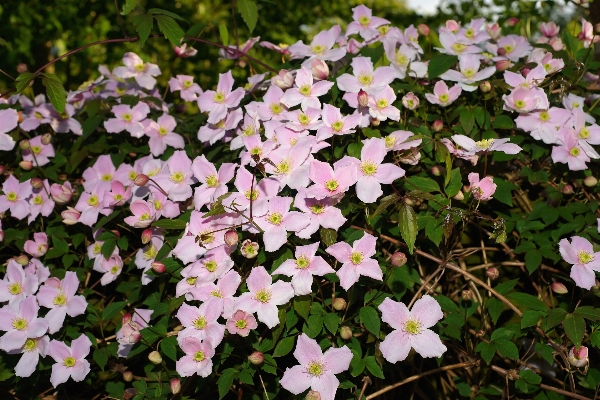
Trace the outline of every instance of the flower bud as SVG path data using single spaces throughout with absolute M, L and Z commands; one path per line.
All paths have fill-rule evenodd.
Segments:
M 593 187 L 597 185 L 598 183 L 598 179 L 593 176 L 587 176 L 583 181 L 584 185 L 588 187 Z
M 148 358 L 151 362 L 155 364 L 159 364 L 162 362 L 162 358 L 159 352 L 157 351 L 152 351 L 148 356 Z
M 500 60 L 496 62 L 496 70 L 500 72 L 506 70 L 512 66 L 512 62 L 509 60 Z
M 170 389 L 172 394 L 178 394 L 181 390 L 181 384 L 180 379 L 176 378 L 172 378 L 170 382 Z
M 75 209 L 71 207 L 67 207 L 68 209 L 69 210 L 62 211 L 61 214 L 64 223 L 68 225 L 72 225 L 76 224 L 81 215 L 80 212 Z
M 351 328 L 350 328 L 347 326 L 342 326 L 340 329 L 340 337 L 345 340 L 349 340 L 353 335 Z
M 380 120 L 376 118 L 372 118 L 371 123 L 372 126 L 375 127 L 379 126 L 380 124 Z
M 418 24 L 417 29 L 420 35 L 427 36 L 428 36 L 430 32 L 430 27 L 429 29 L 428 25 L 421 23 L 422 24 Z
M 460 27 L 460 25 L 454 20 L 447 20 L 445 24 L 447 29 L 451 31 L 452 32 L 457 32 Z
M 414 93 L 410 92 L 403 96 L 401 101 L 404 107 L 410 110 L 412 110 L 416 109 L 419 105 L 419 99 Z
M 32 188 L 36 189 L 40 189 L 43 185 L 43 180 L 39 178 L 31 178 L 30 185 L 31 183 Z
M 5 170 L 5 167 L 2 165 L 0 165 L 0 175 L 4 174 Z
M 29 260 L 28 256 L 22 254 L 16 258 L 15 261 L 19 264 L 23 266 L 25 266 L 29 264 Z
M 436 165 L 434 165 L 431 169 L 432 176 L 433 175 L 437 177 L 441 176 L 444 173 L 445 169 L 446 168 Z
M 432 129 L 436 132 L 439 132 L 443 129 L 444 125 L 442 120 L 435 120 L 432 125 Z
M 486 25 L 485 29 L 488 34 L 490 35 L 493 40 L 497 40 L 500 37 L 501 33 L 501 29 L 498 24 L 499 23 L 495 23 L 492 25 Z
M 493 267 L 490 268 L 486 270 L 486 275 L 490 280 L 494 280 L 498 278 L 499 276 L 499 272 L 497 268 Z
M 319 392 L 317 391 L 312 390 L 308 392 L 305 398 L 305 400 L 321 400 L 321 396 Z
M 405 254 L 397 251 L 398 252 L 393 253 L 391 257 L 391 264 L 395 267 L 400 267 L 406 264 L 407 260 L 407 258 Z
M 32 169 L 33 168 L 33 164 L 31 161 L 27 161 L 23 160 L 24 161 L 19 162 L 19 165 L 23 170 L 28 171 Z
M 506 25 L 512 27 L 516 26 L 519 23 L 519 19 L 515 17 L 511 17 L 506 21 Z
M 166 268 L 164 264 L 160 262 L 155 261 L 151 263 L 152 270 L 159 274 L 161 274 L 165 272 L 166 270 Z
M 64 205 L 71 201 L 73 194 L 70 183 L 66 181 L 63 185 L 57 184 L 52 184 L 50 187 L 50 194 L 54 202 L 59 205 Z
M 51 143 L 52 137 L 52 135 L 48 133 L 44 133 L 41 138 L 41 142 L 43 145 L 47 145 Z
M 568 356 L 568 360 L 571 365 L 577 368 L 583 367 L 588 364 L 589 360 L 588 353 L 588 348 L 585 346 L 580 346 L 578 351 L 575 346 L 570 349 Z
M 16 68 L 16 69 L 19 74 L 22 74 L 28 72 L 28 68 L 27 64 L 23 63 L 19 63 Z
M 194 47 L 187 48 L 187 44 L 185 43 L 180 46 L 180 47 L 176 46 L 174 47 L 174 51 L 177 56 L 181 58 L 187 58 L 193 56 L 197 54 L 197 49 L 193 48 Z
M 548 38 L 553 38 L 551 37 L 557 36 L 560 30 L 560 26 L 559 28 L 554 21 L 549 22 L 545 23 L 540 23 L 540 30 L 543 35 Z
M 242 243 L 240 251 L 243 256 L 249 259 L 255 258 L 258 254 L 259 247 L 258 243 L 252 241 L 248 239 L 247 239 L 242 242 Z
M 311 68 L 313 77 L 318 80 L 325 80 L 328 78 L 329 74 L 329 68 L 325 61 L 318 59 L 314 59 L 311 64 Z
M 562 190 L 561 190 L 563 194 L 568 195 L 573 194 L 574 192 L 573 186 L 569 184 L 565 184 L 562 188 Z
M 127 382 L 131 382 L 133 379 L 133 373 L 130 371 L 124 371 L 122 375 L 123 376 L 123 380 Z
M 473 297 L 473 295 L 472 291 L 467 289 L 462 291 L 461 296 L 464 301 L 471 301 Z
M 122 399 L 125 400 L 130 400 L 135 396 L 136 396 L 138 392 L 136 388 L 129 388 L 124 391 Z
M 365 107 L 369 106 L 368 105 L 369 98 L 368 93 L 361 89 L 358 93 L 357 96 L 357 100 L 360 106 Z
M 141 240 L 143 244 L 146 244 L 150 242 L 153 236 L 153 230 L 150 228 L 148 228 L 143 231 L 141 236 Z
M 558 294 L 567 294 L 568 292 L 568 290 L 564 284 L 560 282 L 553 282 L 551 286 L 552 291 Z
M 253 364 L 255 365 L 259 365 L 263 363 L 264 361 L 264 356 L 262 352 L 256 351 L 254 352 L 248 356 L 249 361 Z
M 233 229 L 231 229 L 225 232 L 224 239 L 225 243 L 229 246 L 234 246 L 238 244 L 239 238 L 237 231 Z
M 460 201 L 464 200 L 464 195 L 463 191 L 462 191 L 458 190 L 460 191 L 452 198 L 455 200 Z
M 122 320 L 122 324 L 125 325 L 131 322 L 132 318 L 131 313 L 127 313 L 123 315 Z
M 506 54 L 506 49 L 502 47 L 501 47 L 497 49 L 497 54 L 500 56 L 505 56 Z
M 492 87 L 490 82 L 488 81 L 483 81 L 479 86 L 480 90 L 484 93 L 487 93 L 491 91 Z
M 68 179 L 68 175 L 63 173 L 58 175 L 58 179 L 62 181 L 66 181 Z
M 409 205 L 410 206 L 414 206 L 416 204 L 415 201 L 414 201 L 410 198 L 409 197 L 405 197 L 403 200 L 405 204 Z
M 143 174 L 138 174 L 134 180 L 134 184 L 137 186 L 145 186 L 148 182 L 150 178 L 147 175 Z
M 277 75 L 271 78 L 271 82 L 275 85 L 284 90 L 289 89 L 287 88 L 293 87 L 292 86 L 294 82 L 294 78 L 292 74 L 287 70 L 281 70 Z
M 30 144 L 29 140 L 25 139 L 24 139 L 19 142 L 19 148 L 22 150 L 29 150 L 30 148 Z
M 332 303 L 333 308 L 338 311 L 343 310 L 346 308 L 347 304 L 344 298 L 335 298 Z

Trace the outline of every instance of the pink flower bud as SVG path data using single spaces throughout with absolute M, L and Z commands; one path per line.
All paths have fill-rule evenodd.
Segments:
M 29 140 L 25 139 L 24 139 L 19 142 L 19 148 L 22 150 L 29 150 L 30 148 L 30 144 Z
M 151 265 L 152 268 L 156 273 L 161 274 L 165 272 L 166 270 L 166 268 L 164 264 L 160 262 L 154 261 L 156 262 L 152 262 Z
M 551 38 L 550 39 L 548 43 L 548 44 L 552 46 L 552 47 L 555 51 L 559 51 L 564 49 L 564 45 L 561 38 L 558 36 L 555 37 Z
M 174 47 L 174 51 L 177 56 L 181 58 L 187 58 L 193 56 L 197 54 L 197 50 L 191 47 L 187 49 L 187 44 L 185 43 L 181 45 L 181 47 L 176 46 Z
M 569 184 L 565 184 L 562 188 L 562 190 L 561 190 L 563 194 L 568 195 L 573 194 L 574 192 L 573 186 Z
M 369 106 L 368 105 L 369 98 L 368 93 L 361 89 L 358 93 L 357 95 L 357 99 L 360 106 L 365 107 Z
M 460 25 L 454 20 L 447 20 L 445 24 L 447 29 L 452 32 L 457 32 L 460 27 Z
M 3 175 L 5 171 L 5 167 L 2 165 L 0 165 L 0 176 L 2 173 Z
M 436 132 L 439 132 L 443 129 L 444 125 L 442 120 L 435 120 L 432 125 L 432 129 Z
M 454 196 L 453 197 L 454 200 L 460 201 L 464 200 L 464 195 L 463 191 L 458 190 L 460 191 Z
M 567 294 L 568 292 L 568 290 L 564 284 L 560 282 L 553 282 L 551 286 L 552 291 L 558 294 Z
M 132 319 L 131 313 L 127 313 L 123 315 L 122 320 L 122 325 L 125 325 L 130 323 Z
M 263 363 L 264 361 L 264 357 L 263 353 L 259 352 L 260 351 L 256 351 L 254 352 L 248 356 L 249 361 L 253 364 L 255 365 L 259 365 Z
M 162 362 L 162 358 L 159 352 L 157 351 L 152 351 L 148 356 L 148 358 L 151 362 L 155 364 L 159 364 Z
M 242 242 L 242 244 L 240 250 L 241 254 L 245 257 L 249 259 L 255 258 L 258 254 L 259 247 L 258 243 L 252 241 L 248 239 L 247 239 Z
M 490 92 L 492 87 L 490 82 L 488 81 L 483 81 L 479 86 L 480 90 L 484 93 L 486 93 Z
M 502 47 L 500 47 L 499 49 L 498 47 L 497 54 L 500 56 L 505 56 L 506 54 L 506 49 Z
M 381 121 L 380 120 L 376 118 L 372 118 L 371 123 L 372 126 L 375 127 L 379 126 Z
M 515 17 L 512 17 L 507 20 L 506 20 L 505 24 L 508 26 L 512 27 L 516 26 L 519 22 L 519 19 Z
M 588 187 L 593 187 L 597 185 L 598 183 L 598 179 L 593 176 L 587 176 L 583 181 L 584 185 Z
M 33 167 L 33 163 L 30 161 L 26 161 L 24 160 L 19 162 L 19 165 L 23 170 L 28 171 L 32 169 Z
M 497 22 L 492 25 L 487 25 L 486 23 L 486 30 L 493 40 L 497 40 L 500 37 L 501 33 L 501 29 Z
M 131 382 L 133 379 L 133 373 L 130 371 L 124 371 L 122 375 L 125 382 Z
M 487 268 L 486 273 L 487 277 L 491 280 L 494 280 L 498 278 L 499 276 L 499 272 L 497 268 L 492 267 L 488 269 Z
M 338 311 L 343 310 L 346 308 L 347 304 L 344 298 L 335 298 L 332 303 L 333 308 Z
M 239 239 L 239 238 L 238 234 L 236 230 L 231 229 L 225 232 L 224 239 L 225 243 L 229 246 L 234 246 L 238 243 Z
M 172 394 L 178 394 L 181 390 L 181 384 L 180 379 L 176 378 L 172 378 L 170 382 L 170 389 Z
M 277 75 L 271 78 L 271 83 L 279 87 L 284 90 L 289 88 L 292 87 L 292 86 L 294 82 L 294 78 L 292 74 L 287 70 L 281 70 Z
M 544 23 L 540 23 L 540 30 L 543 35 L 548 38 L 553 38 L 551 37 L 557 36 L 561 28 L 557 26 L 555 22 L 551 21 L 551 22 Z
M 41 142 L 43 145 L 47 145 L 51 143 L 52 137 L 52 135 L 48 133 L 44 133 L 41 138 Z
M 322 398 L 319 392 L 314 390 L 312 390 L 308 392 L 305 398 L 305 400 L 321 400 Z
M 318 80 L 325 80 L 328 78 L 329 74 L 329 68 L 325 61 L 318 59 L 314 59 L 311 64 L 311 68 L 313 77 Z
M 405 254 L 397 251 L 398 252 L 393 253 L 391 257 L 391 264 L 395 267 L 400 267 L 406 264 L 407 260 L 407 258 Z
M 149 178 L 147 175 L 143 174 L 138 174 L 134 180 L 134 184 L 137 186 L 144 186 L 148 183 L 149 179 Z
M 153 236 L 153 231 L 151 228 L 147 228 L 142 232 L 141 239 L 142 243 L 145 244 L 149 243 Z
M 19 74 L 22 74 L 28 72 L 28 68 L 27 64 L 23 63 L 19 63 L 16 68 L 16 69 Z
M 404 107 L 410 110 L 412 110 L 416 109 L 419 105 L 419 99 L 414 93 L 410 92 L 409 91 L 402 99 L 402 103 Z
M 463 290 L 461 294 L 462 299 L 465 301 L 471 301 L 473 297 L 473 294 L 471 290 Z
M 524 77 L 525 77 L 530 73 L 531 69 L 529 68 L 523 68 L 521 72 Z
M 43 185 L 43 180 L 39 178 L 31 178 L 30 185 L 31 183 L 32 188 L 36 189 L 40 189 Z
M 432 175 L 439 177 L 440 176 L 445 172 L 445 168 L 441 166 L 435 165 L 433 167 L 432 165 L 431 171 Z
M 512 62 L 509 60 L 498 60 L 500 61 L 496 62 L 496 70 L 500 72 L 506 70 L 512 66 Z
M 423 24 L 418 24 L 417 29 L 420 35 L 427 36 L 428 36 L 430 32 L 430 27 L 429 29 L 428 25 L 421 23 Z
M 351 328 L 350 328 L 347 326 L 342 326 L 340 329 L 340 337 L 345 340 L 349 340 L 353 335 Z
M 62 211 L 61 214 L 64 223 L 68 225 L 72 225 L 76 224 L 81 215 L 80 212 L 75 209 L 71 207 L 67 207 L 68 209 L 69 210 Z
M 73 194 L 70 183 L 66 181 L 63 185 L 57 184 L 52 184 L 50 187 L 50 194 L 54 202 L 59 205 L 64 205 L 71 201 Z
M 577 368 L 583 367 L 588 364 L 589 360 L 588 353 L 588 348 L 585 346 L 580 346 L 578 351 L 575 346 L 570 349 L 568 356 L 568 360 L 571 365 Z
M 29 263 L 29 257 L 23 254 L 22 254 L 16 258 L 16 262 L 21 265 L 24 266 L 28 265 Z

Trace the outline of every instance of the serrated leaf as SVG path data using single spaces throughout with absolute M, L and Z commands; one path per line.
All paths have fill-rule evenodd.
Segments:
M 326 313 L 324 317 L 324 324 L 327 330 L 329 330 L 332 334 L 336 334 L 341 320 L 339 316 L 337 314 L 333 313 Z
M 547 316 L 544 320 L 544 330 L 548 330 L 564 321 L 565 317 L 567 316 L 567 312 L 561 308 L 555 308 L 547 311 Z
M 140 46 L 143 47 L 151 32 L 153 28 L 154 20 L 151 15 L 145 14 L 136 15 L 133 19 L 133 23 L 138 34 L 140 38 Z
M 177 348 L 178 346 L 176 336 L 170 336 L 160 341 L 160 348 L 161 352 L 165 354 L 169 358 L 174 361 L 177 361 Z
M 402 237 L 407 245 L 409 250 L 409 253 L 412 254 L 414 249 L 418 228 L 417 222 L 416 215 L 413 208 L 405 203 L 400 203 L 399 218 L 399 227 Z
M 308 337 L 312 339 L 316 337 L 321 331 L 323 327 L 323 316 L 320 314 L 316 314 L 314 315 L 310 315 L 306 323 L 306 327 L 303 331 Z
M 185 229 L 187 223 L 185 221 L 177 219 L 174 220 L 170 219 L 161 219 L 152 223 L 152 226 L 159 227 L 165 229 Z
M 158 24 L 160 30 L 171 43 L 174 46 L 179 46 L 182 39 L 184 35 L 184 32 L 177 22 L 171 17 L 166 15 L 158 14 L 154 14 L 153 16 L 156 20 Z
M 308 320 L 309 313 L 311 300 L 310 299 L 310 295 L 305 295 L 299 296 L 294 297 L 293 308 L 304 320 Z
M 20 74 L 15 80 L 16 82 L 16 94 L 19 94 L 28 87 L 30 83 L 35 77 L 36 76 L 32 73 L 28 72 Z
M 228 31 L 226 25 L 222 23 L 220 23 L 219 26 L 219 32 L 222 44 L 225 46 L 227 46 L 229 42 L 228 33 Z
M 258 10 L 255 2 L 251 0 L 238 0 L 237 3 L 239 11 L 251 34 L 256 26 L 258 19 Z
M 576 314 L 581 316 L 585 318 L 586 319 L 594 321 L 600 320 L 600 309 L 595 308 L 590 306 L 580 306 L 575 310 L 573 314 Z
M 491 343 L 481 342 L 480 342 L 475 349 L 475 350 L 481 354 L 481 356 L 488 365 L 494 356 L 496 351 L 495 345 Z
M 381 199 L 377 208 L 375 211 L 369 218 L 371 220 L 382 213 L 385 210 L 391 205 L 396 203 L 399 199 L 399 195 L 395 194 L 391 194 L 382 198 Z
M 273 353 L 273 357 L 281 357 L 286 355 L 290 353 L 294 346 L 295 341 L 295 337 L 294 336 L 290 336 L 282 339 L 279 341 Z
M 458 57 L 451 55 L 440 54 L 433 57 L 430 61 L 428 65 L 428 78 L 431 79 L 439 77 L 442 74 L 450 69 L 454 65 L 458 62 Z
M 206 26 L 206 24 L 204 23 L 197 23 L 193 25 L 186 31 L 186 36 L 195 37 L 197 37 L 200 33 Z
M 424 192 L 441 192 L 439 185 L 435 180 L 425 177 L 413 176 L 406 179 L 408 185 L 414 188 Z
M 148 10 L 148 14 L 157 15 L 163 15 L 168 16 L 181 21 L 188 22 L 188 21 L 177 14 L 163 9 L 157 8 L 152 8 Z
M 127 303 L 125 301 L 122 301 L 118 302 L 114 302 L 105 307 L 103 311 L 102 312 L 102 320 L 105 321 L 110 320 L 118 314 L 120 310 L 121 310 L 125 307 Z
M 533 326 L 535 326 L 538 322 L 538 321 L 546 314 L 540 311 L 531 310 L 527 310 L 523 313 L 521 321 L 521 328 L 524 329 Z
M 573 343 L 578 349 L 580 346 L 584 336 L 585 335 L 586 325 L 584 318 L 582 316 L 575 314 L 567 314 L 563 322 L 564 329 L 567 336 Z
M 373 356 L 368 356 L 363 359 L 363 361 L 365 365 L 368 370 L 372 375 L 381 379 L 385 379 L 383 372 L 381 368 L 377 362 L 375 357 Z
M 61 81 L 55 74 L 46 73 L 43 74 L 42 83 L 46 88 L 48 96 L 52 104 L 58 113 L 64 113 L 66 104 L 67 93 Z
M 379 315 L 375 309 L 369 306 L 361 307 L 359 314 L 361 323 L 365 326 L 366 329 L 372 333 L 377 337 L 379 336 L 380 328 L 380 319 Z
M 466 108 L 461 111 L 459 119 L 461 125 L 466 135 L 469 135 L 473 129 L 473 128 L 475 124 L 475 117 L 474 112 L 470 109 Z
M 237 370 L 233 368 L 228 368 L 223 371 L 217 382 L 219 394 L 219 399 L 222 399 L 229 391 L 234 381 L 234 378 L 237 373 Z
M 496 117 L 492 123 L 492 127 L 496 129 L 512 129 L 514 124 L 512 118 L 508 116 L 503 114 Z
M 501 355 L 515 360 L 519 359 L 519 355 L 517 346 L 511 341 L 507 339 L 499 339 L 493 342 L 496 349 Z
M 452 170 L 450 180 L 448 184 L 445 189 L 447 196 L 451 198 L 457 194 L 460 190 L 462 186 L 462 179 L 459 167 Z
M 102 256 L 106 259 L 109 259 L 113 253 L 116 247 L 116 239 L 108 239 L 102 244 L 101 251 Z
M 125 0 L 125 4 L 123 4 L 121 15 L 127 15 L 132 11 L 134 10 L 137 4 L 137 0 Z
M 100 349 L 95 349 L 93 353 L 93 358 L 97 365 L 104 371 L 104 368 L 108 360 L 109 356 L 107 350 L 107 348 L 102 348 Z

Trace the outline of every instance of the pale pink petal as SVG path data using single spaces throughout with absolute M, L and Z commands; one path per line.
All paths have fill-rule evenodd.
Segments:
M 389 325 L 394 329 L 402 329 L 405 323 L 408 319 L 410 317 L 410 313 L 407 308 L 405 304 L 386 298 L 378 307 L 382 314 L 382 321 L 387 323 Z
M 315 339 L 310 339 L 307 335 L 303 333 L 298 338 L 296 348 L 294 352 L 294 356 L 302 366 L 308 366 L 310 362 L 316 361 L 320 362 L 323 356 L 322 350 L 318 344 Z
M 410 352 L 411 346 L 410 341 L 406 333 L 400 330 L 395 330 L 387 335 L 384 341 L 380 343 L 380 350 L 384 358 L 390 363 L 394 363 L 405 360 Z
M 310 388 L 311 384 L 311 380 L 307 378 L 307 374 L 304 367 L 301 365 L 297 365 L 291 368 L 287 368 L 279 382 L 283 388 L 296 395 L 301 393 Z
M 349 348 L 345 346 L 338 348 L 330 348 L 324 353 L 323 360 L 327 365 L 326 369 L 328 373 L 338 374 L 343 372 L 347 370 L 352 359 L 353 355 Z
M 428 295 L 424 295 L 423 297 L 415 302 L 411 310 L 411 315 L 419 319 L 421 323 L 423 328 L 429 328 L 435 325 L 438 321 L 442 319 L 444 315 L 438 302 L 432 297 Z
M 438 335 L 429 329 L 426 329 L 418 334 L 414 335 L 408 335 L 410 340 L 410 344 L 415 350 L 418 353 L 424 358 L 431 357 L 441 357 L 443 353 L 448 349 L 443 345 Z

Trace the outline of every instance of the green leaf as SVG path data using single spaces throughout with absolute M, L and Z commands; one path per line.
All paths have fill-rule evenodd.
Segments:
M 258 18 L 258 10 L 255 2 L 251 0 L 238 0 L 237 3 L 239 11 L 251 34 L 256 26 Z
M 274 352 L 273 353 L 273 357 L 281 357 L 286 355 L 290 353 L 294 346 L 295 340 L 295 336 L 291 336 L 281 339 L 275 348 Z
M 493 342 L 496 349 L 502 356 L 517 360 L 519 359 L 519 355 L 517 346 L 514 343 L 507 339 L 498 339 Z
M 93 358 L 94 360 L 100 368 L 104 371 L 104 368 L 108 360 L 109 356 L 107 352 L 107 348 L 104 348 L 100 349 L 95 349 L 93 353 Z
M 382 370 L 380 366 L 377 362 L 375 357 L 373 356 L 368 356 L 363 359 L 363 361 L 366 367 L 372 375 L 381 379 L 385 378 Z
M 347 152 L 349 156 L 354 157 L 360 159 L 361 157 L 361 152 L 363 145 L 362 143 L 350 143 L 347 148 Z
M 535 249 L 535 250 L 530 251 L 525 254 L 525 265 L 529 273 L 531 274 L 541 265 L 542 259 L 542 254 L 540 250 Z
M 62 83 L 58 77 L 55 74 L 43 73 L 42 83 L 46 88 L 48 96 L 52 104 L 58 113 L 64 113 L 66 104 L 67 93 Z
M 305 295 L 299 296 L 294 297 L 293 308 L 304 320 L 308 320 L 309 313 L 311 300 L 310 299 L 310 295 Z
M 495 184 L 498 186 L 493 196 L 493 198 L 509 206 L 512 206 L 512 195 L 511 191 L 519 187 L 511 182 L 509 182 L 497 177 L 493 178 Z
M 116 239 L 107 239 L 102 245 L 101 249 L 101 253 L 104 258 L 108 260 L 113 253 L 116 247 Z
M 530 309 L 541 311 L 547 311 L 548 309 L 545 303 L 544 303 L 536 297 L 525 293 L 519 292 L 513 292 L 506 295 L 505 297 L 511 301 Z
M 151 15 L 145 14 L 138 14 L 133 19 L 133 23 L 136 30 L 140 38 L 140 46 L 143 47 L 151 32 L 153 27 L 154 21 Z
M 185 229 L 187 223 L 185 221 L 178 219 L 173 220 L 171 219 L 160 219 L 160 220 L 153 222 L 152 225 L 153 226 L 165 229 Z
M 379 315 L 375 309 L 369 306 L 361 307 L 359 314 L 361 323 L 365 326 L 366 329 L 372 333 L 377 337 L 379 336 L 380 328 L 380 323 L 381 321 Z
M 508 116 L 503 114 L 496 117 L 492 123 L 492 127 L 496 129 L 512 129 L 514 124 L 512 118 Z
M 306 323 L 306 327 L 302 330 L 312 339 L 316 337 L 321 331 L 323 327 L 323 316 L 320 314 L 316 314 L 314 315 L 310 315 Z
M 28 87 L 30 83 L 35 77 L 34 73 L 27 72 L 19 75 L 16 79 L 16 93 L 14 94 L 19 94 Z
M 170 336 L 160 341 L 160 348 L 161 352 L 165 354 L 169 358 L 173 361 L 177 361 L 177 349 L 178 345 L 176 336 Z
M 573 314 L 579 315 L 585 318 L 586 319 L 594 321 L 600 320 L 600 309 L 595 308 L 590 306 L 580 306 L 575 310 Z
M 207 26 L 205 23 L 197 23 L 193 25 L 186 31 L 186 36 L 194 37 L 198 37 L 198 36 L 203 29 Z
M 451 55 L 440 54 L 433 57 L 430 61 L 428 65 L 428 75 L 429 79 L 437 78 L 442 74 L 450 69 L 454 65 L 458 62 L 458 57 Z
M 480 342 L 475 349 L 475 351 L 480 353 L 485 362 L 489 365 L 490 362 L 494 356 L 496 351 L 495 345 L 492 343 Z
M 586 325 L 584 318 L 582 316 L 575 314 L 567 314 L 565 318 L 563 323 L 565 332 L 568 337 L 578 349 L 580 346 L 584 336 L 585 335 Z
M 416 217 L 415 213 L 412 207 L 403 202 L 400 203 L 399 218 L 399 227 L 402 237 L 407 245 L 409 250 L 409 253 L 412 254 L 414 249 L 418 228 Z
M 366 128 L 366 127 L 362 129 L 362 133 L 368 138 L 381 138 L 381 134 L 379 130 L 378 129 L 374 129 Z
M 540 311 L 531 310 L 527 310 L 523 313 L 521 321 L 521 328 L 523 329 L 536 325 L 541 318 L 546 314 Z
M 184 35 L 184 32 L 177 22 L 171 17 L 166 15 L 159 15 L 155 14 L 154 17 L 158 24 L 160 30 L 171 43 L 174 46 L 179 46 L 181 41 Z
M 564 321 L 565 317 L 567 316 L 567 312 L 561 308 L 555 308 L 547 311 L 547 316 L 544 320 L 544 330 L 548 330 Z
M 326 246 L 328 247 L 332 245 L 336 242 L 337 238 L 337 230 L 321 227 L 319 230 L 320 235 L 321 239 Z
M 233 368 L 228 368 L 222 372 L 217 382 L 219 394 L 219 399 L 222 399 L 229 391 L 234 381 L 234 378 L 237 373 L 237 370 Z
M 229 41 L 228 35 L 228 31 L 226 25 L 222 23 L 220 23 L 219 26 L 219 32 L 222 43 L 225 46 L 227 46 Z
M 503 303 L 495 298 L 489 298 L 486 305 L 487 305 L 488 310 L 489 314 L 493 321 L 495 325 L 496 324 L 499 317 L 502 312 L 503 312 L 504 308 Z
M 432 192 L 441 192 L 439 185 L 436 181 L 430 178 L 424 177 L 414 176 L 410 176 L 412 177 L 406 179 L 409 185 L 421 191 L 429 193 Z
M 475 117 L 474 112 L 470 109 L 465 108 L 461 112 L 459 117 L 460 123 L 466 135 L 469 135 L 473 129 L 473 128 L 475 124 Z
M 110 320 L 118 314 L 120 310 L 124 309 L 127 303 L 126 301 L 121 301 L 119 302 L 114 302 L 105 307 L 103 311 L 102 312 L 102 320 L 105 321 Z
M 332 334 L 336 334 L 340 323 L 341 321 L 340 317 L 338 315 L 334 313 L 326 313 L 324 317 L 324 324 L 327 330 L 329 330 Z
M 174 13 L 163 9 L 157 8 L 152 8 L 148 10 L 148 13 L 154 15 L 163 15 L 168 16 L 181 21 L 188 22 L 188 21 L 177 14 Z
M 121 15 L 127 15 L 132 11 L 134 10 L 137 4 L 137 0 L 125 0 L 125 4 L 123 4 Z
M 528 383 L 535 385 L 536 385 L 540 384 L 542 380 L 541 376 L 537 375 L 536 373 L 529 369 L 522 369 L 519 373 L 521 379 L 522 379 Z
M 395 194 L 391 194 L 382 198 L 381 199 L 377 208 L 375 211 L 369 218 L 371 220 L 382 213 L 384 211 L 391 205 L 396 203 L 399 199 L 399 195 Z
M 451 173 L 451 177 L 449 183 L 445 189 L 446 194 L 450 198 L 456 195 L 460 190 L 462 186 L 462 179 L 461 175 L 460 170 L 459 168 L 454 168 Z
M 68 243 L 66 240 L 60 239 L 52 235 L 52 241 L 53 247 L 45 255 L 45 260 L 55 259 L 64 255 L 69 251 Z

